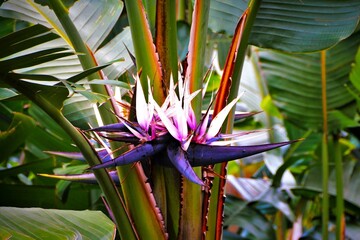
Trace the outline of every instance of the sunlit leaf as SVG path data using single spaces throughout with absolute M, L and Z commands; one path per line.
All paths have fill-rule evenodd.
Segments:
M 115 24 L 123 8 L 123 3 L 116 0 L 106 0 L 106 2 L 102 1 L 92 0 L 91 1 L 79 0 L 70 9 L 69 14 L 75 25 L 79 30 L 82 37 L 87 43 L 90 48 L 94 51 L 97 49 Z M 10 0 L 2 5 L 0 11 L 0 15 L 4 17 L 16 18 L 34 23 L 38 23 L 51 28 L 55 29 L 66 39 L 64 31 L 54 13 L 47 7 L 43 6 L 23 0 Z
M 1 234 L 15 235 L 31 239 L 43 239 L 75 238 L 96 239 L 113 239 L 115 234 L 115 228 L 114 223 L 101 212 L 97 211 L 87 211 L 53 210 L 49 210 L 37 208 L 24 208 L 0 207 L 0 230 Z M 88 228 L 92 229 L 90 232 Z
M 18 94 L 10 89 L 4 88 L 0 88 L 0 100 L 2 100 L 13 97 L 18 95 Z

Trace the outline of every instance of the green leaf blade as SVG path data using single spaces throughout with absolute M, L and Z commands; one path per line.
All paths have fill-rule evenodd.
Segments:
M 66 239 L 70 238 L 101 239 L 113 239 L 115 235 L 115 228 L 114 223 L 101 212 L 90 211 L 49 210 L 37 208 L 26 208 L 0 207 L 0 234 L 7 234 L 24 236 L 30 239 Z
M 314 1 L 308 0 L 301 1 L 263 0 L 249 40 L 251 44 L 261 47 L 275 49 L 290 52 L 307 52 L 316 51 L 328 48 L 332 46 L 351 35 L 354 31 L 357 25 L 360 8 L 360 2 L 355 0 L 337 1 L 332 1 L 318 0 Z M 210 26 L 215 32 L 224 30 L 230 35 L 232 34 L 238 19 L 247 6 L 246 1 L 242 1 L 232 0 L 225 2 L 217 0 L 213 0 L 210 15 Z
M 319 53 L 299 54 L 289 54 L 260 50 L 260 60 L 265 77 L 269 84 L 270 95 L 276 105 L 287 120 L 305 129 L 322 130 L 321 78 L 321 62 Z M 339 110 L 350 117 L 355 114 L 351 107 L 354 102 L 354 97 L 349 93 L 348 88 L 344 85 L 349 83 L 349 74 L 351 70 L 351 65 L 355 56 L 355 52 L 345 50 L 356 47 L 360 42 L 359 34 L 357 33 L 330 49 L 326 51 L 327 61 L 327 106 L 329 111 L 335 110 Z M 342 126 L 335 123 L 338 120 L 340 124 L 350 124 L 350 121 L 342 121 L 334 117 L 329 118 L 329 126 L 334 130 Z

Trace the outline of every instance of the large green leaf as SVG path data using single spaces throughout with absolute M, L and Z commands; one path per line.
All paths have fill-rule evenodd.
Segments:
M 352 34 L 356 27 L 359 19 L 360 7 L 360 1 L 356 0 L 333 1 L 323 0 L 305 0 L 299 1 L 285 0 L 263 0 L 258 14 L 249 40 L 251 44 L 261 47 L 275 49 L 292 52 L 306 52 L 319 50 L 327 48 L 333 45 Z M 226 1 L 212 0 L 209 21 L 210 28 L 216 31 L 225 30 L 228 34 L 232 35 L 239 18 L 246 8 L 248 1 L 242 0 L 230 0 Z
M 288 54 L 264 50 L 260 50 L 260 60 L 263 73 L 268 84 L 271 96 L 275 103 L 286 119 L 298 126 L 307 129 L 322 130 L 321 79 L 321 68 L 320 53 L 302 54 Z M 351 126 L 355 124 L 351 119 L 355 112 L 346 112 L 354 99 L 344 84 L 350 84 L 348 75 L 351 69 L 351 64 L 355 56 L 356 51 L 349 51 L 349 49 L 356 49 L 360 42 L 360 34 L 358 33 L 336 45 L 326 52 L 327 105 L 329 113 L 329 130 L 334 130 L 340 128 Z M 342 110 L 341 112 L 333 110 Z
M 76 2 L 70 10 L 70 17 L 72 18 L 82 37 L 93 52 L 98 50 L 95 54 L 95 58 L 99 64 L 105 64 L 119 58 L 125 58 L 125 61 L 116 63 L 108 69 L 103 70 L 108 79 L 116 79 L 133 65 L 130 57 L 126 49 L 127 46 L 130 50 L 133 50 L 129 28 L 120 34 L 100 49 L 98 48 L 114 26 L 122 10 L 123 6 L 122 2 L 117 0 L 95 1 L 82 1 Z M 29 53 L 55 47 L 71 48 L 68 39 L 54 13 L 47 7 L 41 6 L 31 1 L 22 0 L 20 1 L 7 1 L 0 9 L 0 15 L 13 18 L 20 19 L 34 23 L 39 23 L 45 26 L 53 27 L 59 33 L 62 38 L 51 41 L 26 50 L 22 53 Z M 81 72 L 82 70 L 78 57 L 74 55 L 68 57 L 44 63 L 31 68 L 22 69 L 20 73 L 33 74 L 46 74 L 54 76 L 60 79 L 65 79 Z M 94 126 L 96 126 L 95 115 L 92 104 L 84 97 L 69 98 L 65 103 L 64 113 L 76 126 L 85 127 L 88 120 Z
M 115 233 L 115 224 L 101 212 L 97 211 L 81 211 L 49 210 L 37 208 L 24 208 L 0 207 L 0 235 L 2 239 L 6 239 L 14 237 L 18 237 L 18 239 L 114 239 Z
M 129 54 L 128 49 L 132 54 L 134 51 L 134 49 L 132 41 L 130 28 L 126 27 L 122 32 L 115 37 L 103 47 L 96 51 L 95 56 L 99 64 L 105 64 L 115 59 L 124 58 L 124 61 L 119 62 L 115 63 L 103 70 L 106 75 L 108 79 L 117 79 L 121 75 L 131 68 L 134 64 Z
M 99 47 L 102 42 L 108 35 L 115 24 L 123 9 L 123 3 L 117 0 L 106 0 L 102 1 L 92 0 L 89 1 L 81 0 L 75 3 L 70 9 L 69 12 L 70 16 L 81 35 L 91 49 L 94 51 Z M 1 6 L 0 15 L 6 17 L 19 19 L 34 23 L 38 23 L 47 27 L 54 28 L 66 41 L 67 38 L 62 27 L 54 13 L 47 7 L 35 3 L 29 0 L 11 0 L 6 2 Z

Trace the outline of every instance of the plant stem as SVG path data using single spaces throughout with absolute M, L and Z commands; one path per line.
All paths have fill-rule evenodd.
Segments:
M 177 41 L 176 11 L 175 1 L 171 0 L 158 0 L 156 3 L 156 33 L 155 38 L 156 50 L 158 54 L 161 65 L 162 75 L 162 81 L 164 82 L 165 86 L 169 86 L 171 74 L 176 85 L 178 77 L 178 72 Z
M 186 19 L 186 13 L 185 8 L 186 10 L 185 1 L 186 0 L 177 0 L 176 3 L 177 3 L 176 10 L 176 17 L 177 21 L 185 21 Z
M 334 135 L 333 140 L 334 138 L 334 148 L 335 160 L 336 182 L 336 238 L 337 240 L 341 240 L 345 239 L 345 226 L 344 211 L 344 207 L 343 178 L 343 174 L 342 157 L 341 148 L 338 135 Z
M 328 136 L 327 113 L 327 104 L 326 83 L 326 50 L 321 51 L 321 76 L 322 100 L 323 122 L 323 128 L 322 151 L 322 188 L 323 193 L 322 202 L 322 239 L 327 240 L 328 238 L 328 233 L 329 211 L 329 196 L 328 189 L 329 171 L 328 148 Z
M 186 71 L 185 80 L 189 82 L 190 93 L 194 92 L 202 88 L 204 73 L 205 52 L 208 21 L 210 2 L 208 1 L 197 0 L 194 5 L 194 9 L 192 12 L 192 21 L 190 34 L 189 51 L 187 59 L 188 66 Z M 189 181 L 184 177 L 182 175 L 182 205 L 180 217 L 180 224 L 179 239 L 201 239 L 202 233 L 202 224 L 205 219 L 203 219 L 202 210 L 202 196 L 201 187 Z M 200 92 L 193 100 L 192 105 L 196 119 L 199 124 L 201 117 L 202 96 Z M 201 179 L 202 172 L 200 166 L 193 169 Z
M 148 24 L 143 6 L 141 0 L 125 0 L 126 7 L 133 41 L 136 59 L 137 70 L 142 72 L 140 78 L 143 89 L 145 93 L 153 89 L 148 89 L 148 77 L 150 80 L 150 87 L 154 88 L 153 95 L 155 100 L 158 104 L 162 104 L 165 98 L 166 89 L 162 82 L 162 75 L 158 57 L 156 53 L 155 48 L 150 30 Z
M 156 0 L 156 17 L 155 40 L 156 50 L 158 54 L 161 65 L 162 76 L 162 81 L 167 89 L 170 84 L 171 76 L 175 85 L 178 81 L 178 67 L 177 44 L 176 8 L 174 0 Z M 152 166 L 153 172 L 152 176 L 153 186 L 153 190 L 157 203 L 163 214 L 170 240 L 178 238 L 179 228 L 180 206 L 180 173 L 174 168 L 168 168 L 155 163 Z

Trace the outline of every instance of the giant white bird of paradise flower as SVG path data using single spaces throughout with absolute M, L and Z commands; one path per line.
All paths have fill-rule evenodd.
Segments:
M 220 130 L 226 117 L 239 99 L 239 96 L 233 100 L 216 115 L 216 117 L 212 118 L 209 109 L 203 116 L 199 124 L 197 124 L 194 112 L 191 106 L 191 101 L 201 91 L 199 90 L 190 94 L 187 80 L 182 80 L 179 74 L 179 81 L 176 87 L 171 78 L 169 89 L 169 93 L 163 104 L 159 106 L 154 99 L 152 95 L 152 91 L 150 87 L 146 98 L 138 77 L 136 84 L 136 121 L 130 121 L 122 117 L 119 117 L 121 123 L 111 124 L 96 128 L 90 129 L 90 131 L 100 132 L 105 138 L 112 140 L 125 142 L 134 144 L 136 146 L 117 157 L 98 165 L 91 167 L 91 169 L 105 168 L 130 164 L 154 157 L 162 152 L 167 154 L 163 154 L 158 158 L 152 158 L 161 162 L 160 164 L 174 167 L 189 180 L 204 187 L 204 183 L 197 175 L 192 168 L 196 166 L 205 166 L 237 159 L 252 155 L 283 146 L 289 144 L 293 141 L 251 146 L 226 146 L 229 144 L 228 139 L 237 138 L 242 135 L 251 133 L 255 131 L 230 134 L 220 134 Z M 235 115 L 239 118 L 247 117 L 253 115 L 253 113 L 241 113 Z

